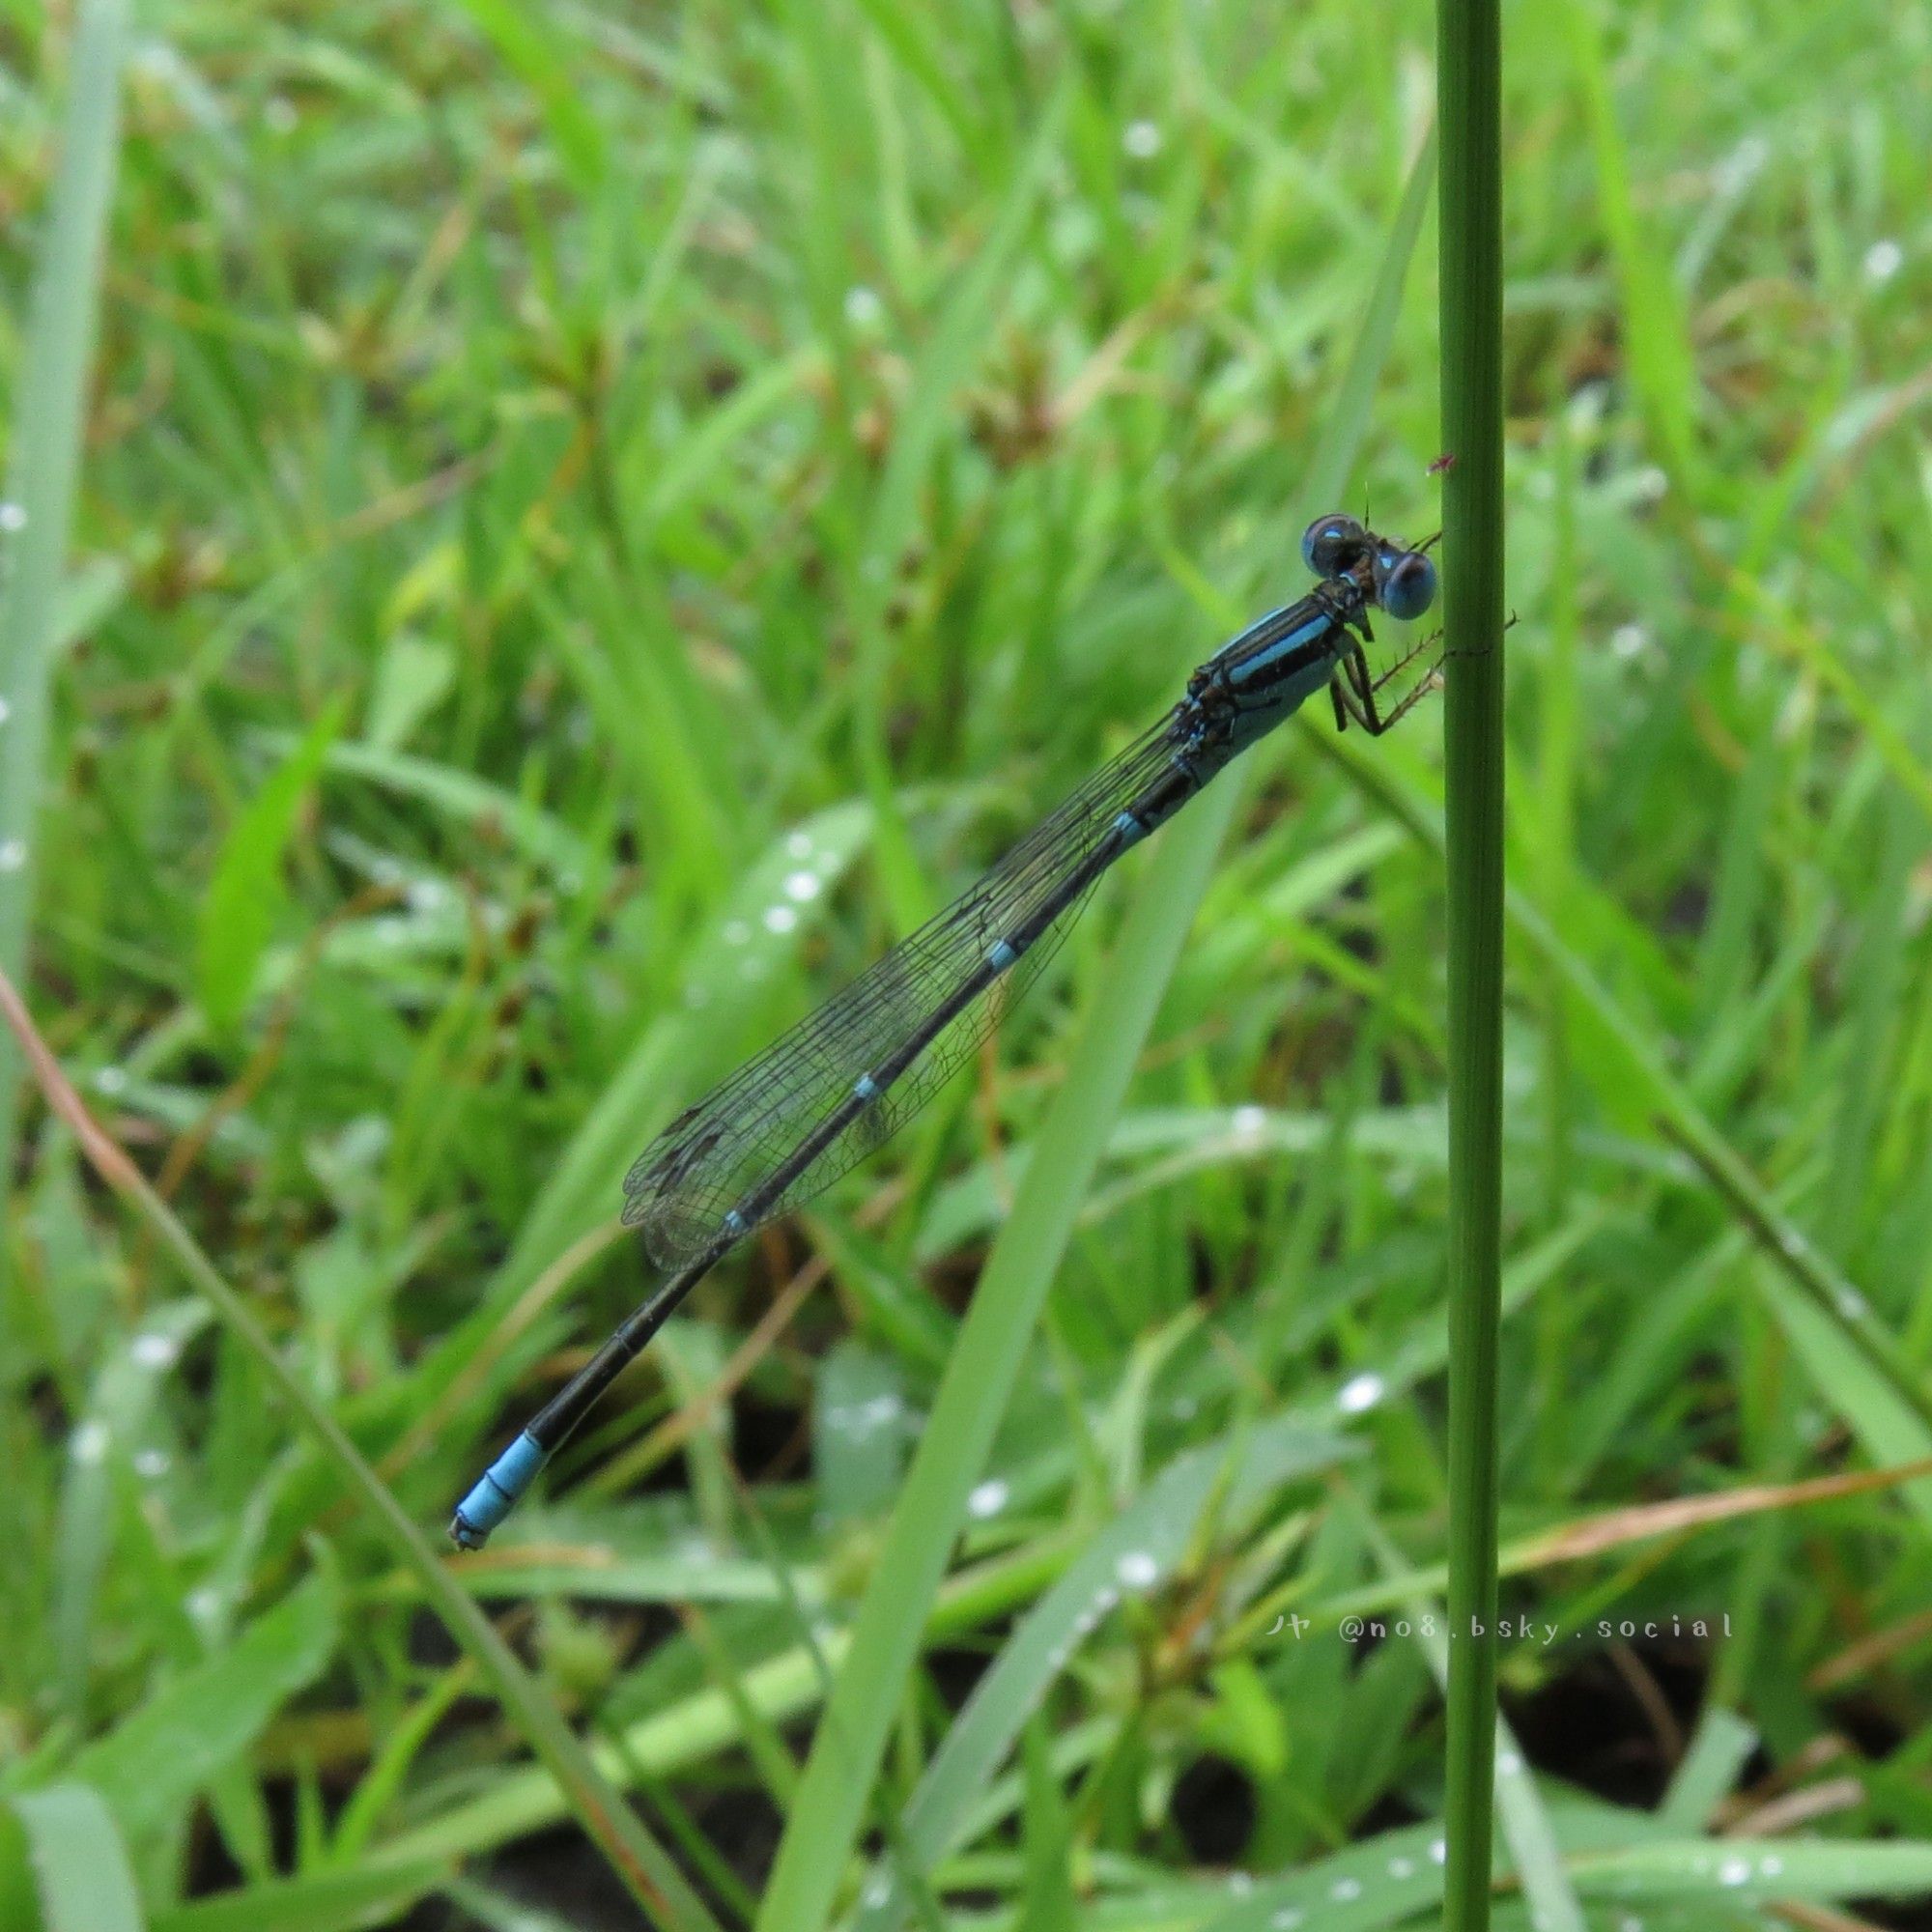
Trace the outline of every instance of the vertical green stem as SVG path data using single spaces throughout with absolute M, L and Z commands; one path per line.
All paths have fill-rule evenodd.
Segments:
M 1501 646 L 1503 619 L 1499 0 L 1440 0 L 1438 29 L 1443 447 L 1455 456 L 1444 486 L 1449 1033 L 1449 1461 L 1451 1506 L 1448 1594 L 1452 1642 L 1448 1687 L 1445 1932 L 1481 1932 L 1489 1923 L 1492 1831 L 1497 1473 L 1496 1363 L 1499 1321 L 1503 748 Z
M 78 484 L 102 261 L 118 156 L 120 67 L 128 29 L 128 0 L 87 0 L 74 21 L 59 158 L 43 221 L 14 403 L 0 534 L 0 972 L 24 979 L 48 728 L 48 696 L 63 571 Z M 19 1065 L 10 1037 L 0 1029 L 0 1189 L 14 1174 Z M 6 1303 L 4 1248 L 0 1248 L 0 1307 Z M 0 1352 L 5 1352 L 11 1321 L 0 1315 Z

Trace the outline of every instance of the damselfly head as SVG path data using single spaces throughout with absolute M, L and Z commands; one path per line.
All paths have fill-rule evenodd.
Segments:
M 1318 519 L 1307 527 L 1302 539 L 1302 554 L 1307 569 L 1325 582 L 1350 573 L 1369 550 L 1370 539 L 1363 524 L 1346 514 L 1332 513 Z
M 1383 540 L 1377 545 L 1373 567 L 1376 602 L 1391 616 L 1402 621 L 1410 621 L 1425 613 L 1435 600 L 1438 584 L 1435 563 L 1421 550 L 1408 550 Z

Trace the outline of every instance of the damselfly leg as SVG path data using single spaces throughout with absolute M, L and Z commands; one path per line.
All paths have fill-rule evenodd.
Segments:
M 1378 677 L 1372 674 L 1361 640 L 1355 641 L 1337 666 L 1329 685 L 1338 729 L 1346 729 L 1350 717 L 1373 737 L 1384 734 L 1437 685 L 1441 659 L 1435 658 L 1390 708 L 1383 711 L 1378 700 L 1382 691 L 1437 641 L 1441 634 L 1437 631 L 1418 641 Z

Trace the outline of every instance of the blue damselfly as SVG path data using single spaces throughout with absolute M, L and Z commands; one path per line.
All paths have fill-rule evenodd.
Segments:
M 1196 795 L 1215 774 L 1325 686 L 1340 728 L 1351 720 L 1379 736 L 1434 684 L 1434 667 L 1384 712 L 1378 696 L 1427 643 L 1376 679 L 1364 653 L 1372 609 L 1413 620 L 1433 605 L 1437 582 L 1428 544 L 1410 550 L 1338 513 L 1317 520 L 1303 536 L 1302 557 L 1320 581 L 1306 596 L 1252 624 L 1192 673 L 1181 700 L 1014 847 L 976 886 L 666 1128 L 627 1175 L 624 1215 L 658 1264 L 673 1271 L 498 1458 L 456 1508 L 449 1534 L 464 1548 L 479 1548 L 547 1461 L 704 1275 L 746 1236 L 829 1186 L 911 1117 L 968 1056 L 1051 955 L 1103 872 Z

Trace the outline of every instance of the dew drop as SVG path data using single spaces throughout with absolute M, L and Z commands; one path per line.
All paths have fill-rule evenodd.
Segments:
M 1151 158 L 1159 152 L 1163 140 L 1159 128 L 1151 120 L 1139 119 L 1128 124 L 1122 134 L 1122 148 L 1129 156 L 1139 159 Z
M 0 501 L 0 531 L 14 533 L 24 528 L 28 519 L 24 506 L 14 500 Z
M 133 1465 L 138 1475 L 150 1480 L 158 1478 L 165 1473 L 170 1465 L 170 1458 L 166 1452 L 157 1448 L 148 1448 L 137 1452 L 133 1459 Z
M 1875 284 L 1882 284 L 1895 275 L 1904 263 L 1904 251 L 1897 242 L 1888 238 L 1875 242 L 1867 250 L 1863 259 L 1863 269 L 1867 279 Z
M 1752 1875 L 1752 1865 L 1747 1858 L 1731 1858 L 1724 1861 L 1719 1870 L 1719 1883 L 1727 1887 L 1737 1887 L 1747 1884 Z
M 775 934 L 782 934 L 790 931 L 796 926 L 798 917 L 794 908 L 784 905 L 776 905 L 766 910 L 761 921 L 766 928 Z
M 154 1331 L 145 1331 L 135 1337 L 130 1346 L 130 1354 L 133 1361 L 144 1368 L 164 1369 L 172 1365 L 179 1356 L 179 1345 L 172 1336 Z
M 822 882 L 816 872 L 801 869 L 788 874 L 783 882 L 783 891 L 788 897 L 800 903 L 809 901 L 816 896 L 822 889 Z
M 1151 1587 L 1159 1577 L 1159 1565 L 1151 1553 L 1145 1550 L 1130 1550 L 1121 1556 L 1116 1565 L 1116 1574 L 1123 1587 L 1136 1590 Z
M 17 871 L 23 867 L 26 857 L 26 847 L 24 841 L 17 838 L 12 838 L 0 842 L 0 873 Z
M 806 859 L 811 856 L 813 851 L 813 843 L 810 836 L 803 831 L 795 831 L 787 838 L 785 849 L 789 857 L 800 860 Z
M 1353 1378 L 1343 1386 L 1337 1397 L 1337 1406 L 1344 1414 L 1360 1414 L 1372 1409 L 1382 1400 L 1385 1393 L 1385 1384 L 1381 1377 L 1373 1373 L 1364 1373 Z
M 108 1065 L 98 1069 L 94 1076 L 94 1085 L 100 1094 L 111 1096 L 120 1094 L 126 1091 L 128 1083 L 127 1072 L 118 1065 Z
M 87 1465 L 97 1464 L 104 1458 L 111 1438 L 106 1423 L 97 1420 L 90 1420 L 76 1429 L 71 1440 L 71 1456 L 76 1463 Z
M 1009 1496 L 1009 1485 L 1001 1479 L 989 1479 L 980 1483 L 970 1492 L 967 1502 L 968 1514 L 977 1520 L 985 1520 L 997 1515 L 1006 1507 Z
M 1231 1117 L 1231 1129 L 1236 1136 L 1247 1140 L 1258 1138 L 1265 1128 L 1267 1117 L 1264 1109 L 1258 1105 L 1246 1104 L 1235 1108 Z
M 843 303 L 844 316 L 853 327 L 866 328 L 875 326 L 883 315 L 884 305 L 876 291 L 867 285 L 855 285 L 847 291 Z
M 1350 1877 L 1344 1877 L 1336 1880 L 1330 1889 L 1330 1896 L 1337 1901 L 1349 1901 L 1360 1896 L 1362 1889 L 1359 1881 Z

